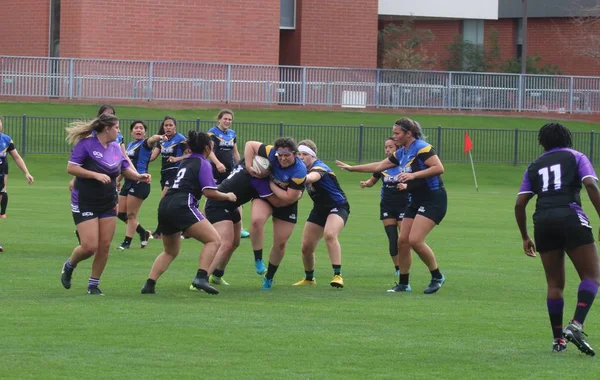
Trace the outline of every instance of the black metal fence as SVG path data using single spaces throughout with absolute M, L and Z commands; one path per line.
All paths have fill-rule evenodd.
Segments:
M 326 160 L 336 159 L 357 162 L 368 162 L 381 160 L 384 156 L 383 149 L 385 139 L 391 135 L 391 127 L 364 126 L 278 124 L 262 123 L 236 122 L 231 127 L 237 132 L 239 148 L 248 140 L 253 140 L 271 143 L 277 138 L 283 136 L 292 136 L 298 141 L 305 139 L 311 139 L 317 144 L 320 158 Z M 528 163 L 535 159 L 542 151 L 537 141 L 537 131 L 513 129 L 466 129 L 438 126 L 424 128 L 426 140 L 432 144 L 444 162 L 467 162 L 468 158 L 464 153 L 464 136 L 467 131 L 473 143 L 472 157 L 476 162 L 489 163 L 519 164 Z M 68 154 L 72 149 L 65 140 L 66 134 L 65 129 L 75 118 L 23 116 L 5 116 L 4 121 L 4 133 L 12 137 L 21 155 L 32 154 Z M 573 148 L 585 153 L 595 165 L 600 163 L 600 139 L 595 132 L 573 132 Z M 206 131 L 214 125 L 214 121 L 197 120 L 178 120 L 178 131 L 184 133 L 188 130 Z M 133 119 L 120 119 L 121 127 L 126 143 L 131 139 L 128 128 Z M 146 120 L 149 129 L 148 134 L 156 133 L 162 120 Z

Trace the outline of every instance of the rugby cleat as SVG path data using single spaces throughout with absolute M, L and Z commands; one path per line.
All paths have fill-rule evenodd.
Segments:
M 255 260 L 255 270 L 257 274 L 263 276 L 266 274 L 267 270 L 267 269 L 263 260 L 261 259 L 257 260 Z
M 563 352 L 565 352 L 567 349 L 567 341 L 566 343 L 565 339 L 559 338 L 557 340 L 556 338 L 553 342 L 552 352 L 558 353 Z
M 241 231 L 241 238 L 248 238 L 250 237 L 250 233 L 247 230 L 243 229 Z
M 149 284 L 147 281 L 141 290 L 141 294 L 156 294 L 155 287 L 155 285 Z
M 410 284 L 405 285 L 396 283 L 396 284 L 392 289 L 388 289 L 387 292 L 390 293 L 410 292 L 411 292 L 411 288 Z
M 95 295 L 104 296 L 104 295 L 101 290 L 97 287 L 88 287 L 87 292 L 88 295 Z
M 568 341 L 574 344 L 579 350 L 587 355 L 592 356 L 596 355 L 593 349 L 588 343 L 585 338 L 586 334 L 582 331 L 582 326 L 576 322 L 572 322 L 563 330 L 563 337 Z
M 213 275 L 215 274 L 211 274 L 209 277 L 209 283 L 211 284 L 228 286 L 231 285 L 222 278 L 224 277 L 220 277 Z
M 273 283 L 273 279 L 268 279 L 265 277 L 263 277 L 263 282 L 261 288 L 263 290 L 270 290 L 272 287 Z
M 210 285 L 206 278 L 201 278 L 195 277 L 190 287 L 190 290 L 202 290 L 208 293 L 209 294 L 214 295 L 219 294 L 219 291 L 215 288 Z
M 127 243 L 124 242 L 120 244 L 118 248 L 121 250 L 125 250 L 130 249 L 130 245 L 131 244 Z
M 294 286 L 301 286 L 312 285 L 316 285 L 316 279 L 308 280 L 305 278 L 303 278 L 303 279 L 291 285 Z
M 0 246 L 0 253 L 3 252 L 3 248 L 4 247 Z
M 334 275 L 333 279 L 330 282 L 330 286 L 334 287 L 335 288 L 340 288 L 340 289 L 344 287 L 344 284 L 343 279 L 341 275 Z
M 432 279 L 430 283 L 424 291 L 425 294 L 432 294 L 437 292 L 442 286 L 445 282 L 446 280 L 444 275 L 442 273 L 442 278 L 438 279 Z
M 146 247 L 148 245 L 148 241 L 151 239 L 153 239 L 151 231 L 146 230 L 143 235 L 141 234 L 140 233 L 141 247 L 142 249 Z
M 71 287 L 71 281 L 73 272 L 75 268 L 69 268 L 67 265 L 67 260 L 63 265 L 62 269 L 61 278 L 61 282 L 64 288 L 66 289 L 70 289 Z

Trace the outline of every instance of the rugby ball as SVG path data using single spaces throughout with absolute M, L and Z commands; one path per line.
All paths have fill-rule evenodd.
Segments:
M 270 162 L 268 159 L 261 156 L 255 155 L 253 159 L 252 166 L 252 167 L 256 172 L 260 173 L 261 177 L 267 176 L 270 172 Z

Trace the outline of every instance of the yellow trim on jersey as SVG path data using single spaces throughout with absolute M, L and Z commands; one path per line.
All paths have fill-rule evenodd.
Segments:
M 267 158 L 269 158 L 270 154 L 270 151 L 275 147 L 272 145 L 265 145 L 265 149 Z
M 210 132 L 207 132 L 207 135 L 210 137 L 214 136 L 214 133 Z
M 422 148 L 417 152 L 417 157 L 419 154 L 426 153 L 427 153 L 431 151 L 432 150 L 432 146 L 430 145 L 428 145 Z
M 313 170 L 317 170 L 326 172 L 327 170 L 328 169 L 318 166 L 314 166 L 310 169 Z
M 300 185 L 304 183 L 306 179 L 306 177 L 302 177 L 304 178 L 291 178 L 292 181 L 298 185 Z

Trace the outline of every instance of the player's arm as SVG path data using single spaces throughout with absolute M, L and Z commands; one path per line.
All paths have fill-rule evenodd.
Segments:
M 321 170 L 314 170 L 309 173 L 308 173 L 306 177 L 306 181 L 305 181 L 307 184 L 311 184 L 317 182 L 322 179 L 325 174 L 325 172 Z
M 598 183 L 596 179 L 592 177 L 587 177 L 583 179 L 583 184 L 587 192 L 588 196 L 596 211 L 600 217 L 600 190 L 598 186 Z
M 253 160 L 254 156 L 258 154 L 259 150 L 263 145 L 261 142 L 253 141 L 248 141 L 245 146 L 244 155 L 245 163 L 247 171 L 253 176 L 257 176 L 259 174 L 252 167 Z
M 352 172 L 364 172 L 369 173 L 376 172 L 380 172 L 398 165 L 399 164 L 394 155 L 381 161 L 373 163 L 357 165 L 350 165 L 338 160 L 336 162 L 337 166 L 344 170 Z M 394 162 L 392 161 L 392 157 L 396 161 Z
M 165 141 L 166 139 L 167 138 L 163 135 L 156 134 L 156 135 L 151 136 L 145 140 L 146 148 L 151 149 L 153 145 L 160 141 Z M 154 148 L 152 154 L 154 154 L 154 150 L 157 148 Z
M 236 202 L 237 201 L 237 197 L 234 193 L 230 192 L 228 193 L 224 193 L 219 191 L 215 188 L 204 188 L 202 191 L 204 196 L 209 199 L 213 200 L 222 201 Z
M 121 173 L 123 177 L 124 177 L 128 180 L 136 182 L 139 182 L 150 183 L 151 179 L 151 175 L 147 173 L 145 174 L 140 174 L 135 170 L 134 170 L 132 166 L 131 166 L 124 168 Z
M 14 160 L 16 164 L 23 173 L 24 173 L 27 180 L 29 184 L 33 183 L 34 179 L 29 172 L 27 167 L 24 161 L 15 148 L 11 150 L 9 150 L 9 153 Z
M 160 154 L 160 147 L 155 147 L 152 151 L 150 159 L 150 161 L 154 161 Z
M 181 156 L 177 157 L 171 156 L 168 158 L 168 162 L 172 163 L 179 162 L 189 157 L 190 155 L 191 154 L 187 153 Z
M 240 154 L 238 150 L 237 143 L 235 143 L 233 149 L 233 154 L 234 160 L 235 162 L 239 162 L 240 158 Z
M 127 153 L 125 145 L 122 143 L 120 143 L 121 150 L 124 157 L 129 163 L 131 169 L 137 172 L 137 171 L 131 161 Z M 118 183 L 120 180 L 121 179 L 118 179 Z
M 67 170 L 68 174 L 79 178 L 94 179 L 105 184 L 112 182 L 109 176 L 105 174 L 100 173 L 85 169 L 79 165 L 69 162 L 67 166 Z
M 374 174 L 366 181 L 360 181 L 360 187 L 363 188 L 367 187 L 368 188 L 373 187 L 378 181 L 380 177 Z

